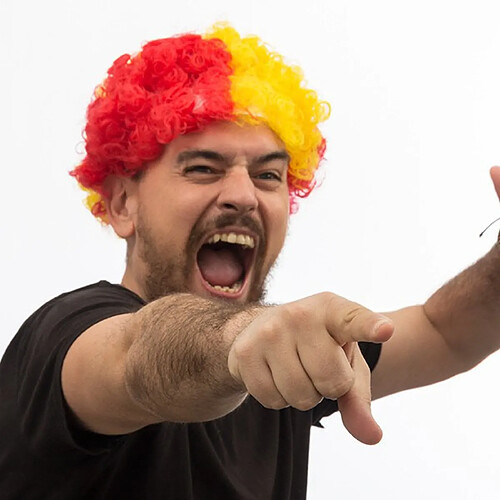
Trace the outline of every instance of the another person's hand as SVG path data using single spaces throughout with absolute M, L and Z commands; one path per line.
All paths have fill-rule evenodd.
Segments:
M 357 343 L 361 341 L 376 342 L 385 342 L 392 336 L 394 328 L 391 320 L 332 293 L 321 293 L 300 300 L 264 310 L 234 341 L 228 357 L 228 367 L 234 378 L 242 382 L 251 395 L 267 408 L 278 409 L 291 406 L 300 410 L 309 410 L 324 398 L 337 399 L 343 422 L 348 431 L 362 443 L 374 444 L 380 441 L 383 433 L 371 414 L 370 371 L 361 353 Z

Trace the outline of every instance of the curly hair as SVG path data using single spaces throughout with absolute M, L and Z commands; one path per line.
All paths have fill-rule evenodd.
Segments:
M 87 112 L 87 123 L 85 129 L 86 157 L 71 173 L 87 193 L 86 204 L 94 216 L 106 224 L 105 194 L 103 184 L 108 175 L 135 176 L 147 167 L 147 163 L 161 156 L 164 146 L 180 135 L 201 130 L 214 121 L 236 121 L 253 125 L 266 124 L 282 140 L 291 158 L 287 175 L 291 212 L 296 210 L 298 197 L 307 197 L 315 186 L 315 173 L 324 154 L 326 142 L 318 129 L 318 124 L 328 118 L 330 110 L 328 103 L 319 100 L 316 93 L 303 85 L 303 74 L 299 67 L 286 64 L 282 56 L 268 49 L 258 37 L 241 37 L 234 28 L 226 24 L 216 24 L 205 35 L 189 34 L 147 42 L 137 55 L 122 55 L 111 66 L 103 83 L 96 88 Z

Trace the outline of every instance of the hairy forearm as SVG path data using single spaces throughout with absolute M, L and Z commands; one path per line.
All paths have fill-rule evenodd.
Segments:
M 126 362 L 125 376 L 127 389 L 131 399 L 159 421 L 189 422 L 210 420 L 225 415 L 241 404 L 246 395 L 245 388 L 230 375 L 227 365 L 227 356 L 235 336 L 250 323 L 257 313 L 259 307 L 246 307 L 219 301 L 209 300 L 187 294 L 175 294 L 163 298 L 149 304 L 133 316 L 131 328 L 131 341 Z
M 431 323 L 440 333 L 445 341 L 463 363 L 465 369 L 472 367 L 493 352 L 500 348 L 500 243 L 498 243 L 482 258 L 442 287 L 425 303 L 424 310 Z

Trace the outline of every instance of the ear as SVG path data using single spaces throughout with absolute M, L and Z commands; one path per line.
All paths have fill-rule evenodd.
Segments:
M 109 176 L 104 183 L 104 189 L 105 195 L 104 200 L 108 221 L 118 236 L 125 239 L 129 238 L 135 234 L 137 208 L 138 204 L 137 191 L 137 186 L 138 182 L 129 178 L 114 176 Z

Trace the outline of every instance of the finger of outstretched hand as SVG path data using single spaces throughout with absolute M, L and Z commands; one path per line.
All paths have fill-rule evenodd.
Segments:
M 326 301 L 326 327 L 330 334 L 337 342 L 341 346 L 349 342 L 358 342 L 362 341 L 371 342 L 384 342 L 390 339 L 394 331 L 394 325 L 391 319 L 379 313 L 374 312 L 356 303 L 334 294 L 327 294 Z
M 231 375 L 237 380 L 243 383 L 248 393 L 261 403 L 266 408 L 277 410 L 287 407 L 289 404 L 283 396 L 276 385 L 270 368 L 263 357 L 258 357 L 247 363 L 239 363 L 235 356 L 230 354 L 228 360 L 228 365 Z
M 369 368 L 364 359 L 357 345 L 352 345 L 352 358 L 351 363 L 355 377 L 354 382 L 350 390 L 343 396 L 338 399 L 338 403 L 343 423 L 350 434 L 362 443 L 371 445 L 376 444 L 382 439 L 382 430 L 374 419 L 371 410 L 371 391 L 370 386 L 371 376 Z
M 336 341 L 325 331 L 320 335 L 316 335 L 314 339 L 304 338 L 299 339 L 297 349 L 301 363 L 317 391 L 322 396 L 331 399 L 336 399 L 345 394 L 351 389 L 354 381 L 354 376 L 352 367 L 344 349 L 338 345 Z

